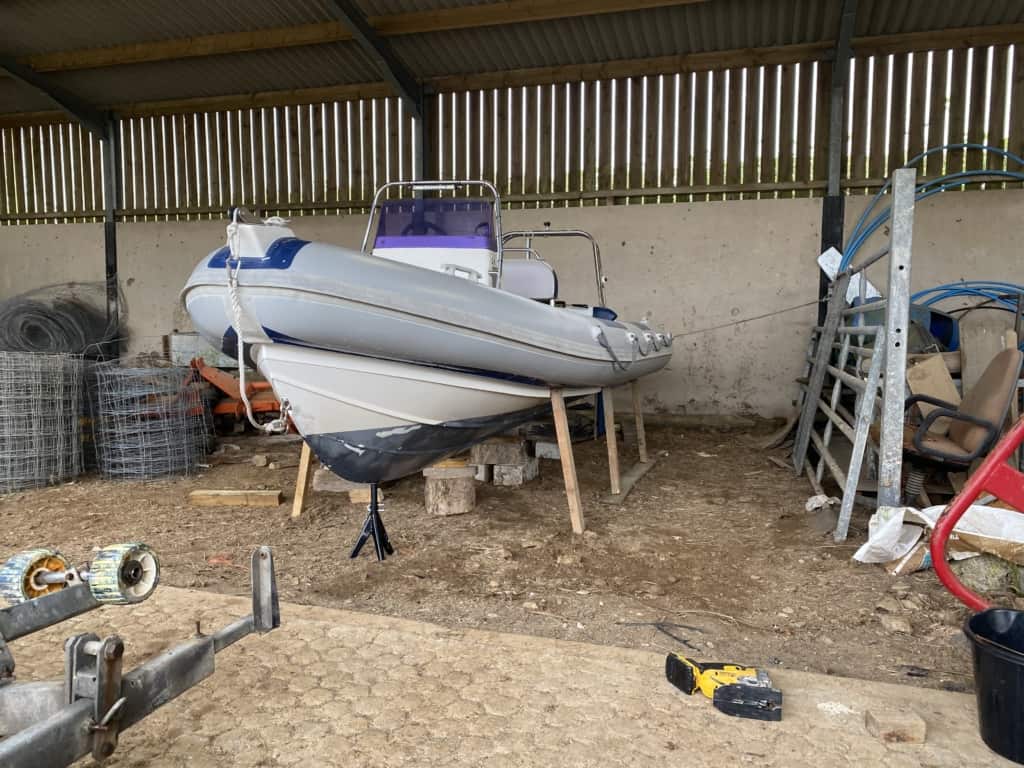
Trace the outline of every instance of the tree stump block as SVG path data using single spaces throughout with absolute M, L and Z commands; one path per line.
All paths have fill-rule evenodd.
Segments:
M 475 475 L 477 470 L 475 466 L 466 466 L 462 467 L 434 467 L 423 470 L 425 481 L 425 505 L 428 514 L 442 516 L 465 514 L 474 511 L 476 500 L 476 484 Z

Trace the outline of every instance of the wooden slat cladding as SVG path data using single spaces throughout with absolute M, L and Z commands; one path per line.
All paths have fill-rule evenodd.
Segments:
M 831 66 L 824 60 L 723 69 L 438 93 L 427 102 L 428 177 L 486 179 L 494 183 L 510 207 L 522 208 L 817 196 L 825 190 Z M 222 217 L 231 205 L 244 205 L 264 213 L 288 216 L 364 211 L 379 184 L 413 178 L 413 122 L 398 99 L 379 97 L 302 105 L 250 107 L 225 111 L 123 118 L 117 128 L 123 147 L 117 182 L 123 198 L 122 219 L 136 221 Z M 1019 155 L 1024 148 L 1024 46 L 992 46 L 856 57 L 852 63 L 842 181 L 849 194 L 872 193 L 892 171 L 928 148 L 947 143 L 987 143 Z M 103 213 L 102 144 L 75 123 L 0 127 L 0 224 L 99 221 Z M 955 148 L 931 154 L 921 168 L 927 178 L 969 169 L 1020 170 L 1012 160 L 969 148 Z M 987 183 L 988 188 L 1008 186 L 1000 180 Z

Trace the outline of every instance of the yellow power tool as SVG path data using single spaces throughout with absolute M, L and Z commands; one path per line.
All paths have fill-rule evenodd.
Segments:
M 705 662 L 701 663 L 672 652 L 666 659 L 666 678 L 676 687 L 690 696 L 698 691 L 712 700 L 714 707 L 726 714 L 738 717 L 779 722 L 782 718 L 782 692 L 773 686 L 767 673 L 763 670 L 730 663 Z

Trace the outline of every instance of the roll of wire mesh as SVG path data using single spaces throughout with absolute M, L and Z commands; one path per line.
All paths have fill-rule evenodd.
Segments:
M 98 470 L 107 479 L 140 480 L 193 473 L 207 450 L 210 420 L 207 404 L 193 381 L 193 370 L 182 367 L 142 367 L 113 362 L 94 364 L 91 376 L 91 393 L 93 432 Z
M 101 282 L 89 283 L 70 283 L 48 286 L 18 295 L 0 303 L 0 350 L 54 354 L 63 353 L 83 355 L 93 359 L 104 359 L 106 346 L 121 335 L 118 327 L 108 321 L 106 306 L 106 284 Z M 125 311 L 121 299 L 119 317 L 123 323 Z
M 81 356 L 10 352 L 0 352 L 0 492 L 8 492 L 67 481 L 79 475 L 82 469 L 81 410 L 83 398 L 84 364 Z

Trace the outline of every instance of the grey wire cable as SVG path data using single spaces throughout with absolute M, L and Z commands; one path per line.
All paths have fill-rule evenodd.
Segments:
M 820 303 L 818 299 L 800 304 L 784 308 L 770 312 L 721 324 L 684 332 L 673 332 L 672 335 L 674 339 L 705 333 L 772 317 L 816 305 Z

